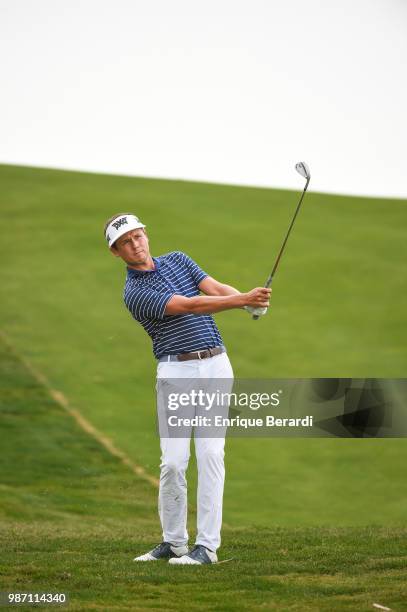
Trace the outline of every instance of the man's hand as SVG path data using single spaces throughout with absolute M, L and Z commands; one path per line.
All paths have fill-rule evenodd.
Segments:
M 258 316 L 262 316 L 266 314 L 268 310 L 269 302 L 272 289 L 263 287 L 254 289 L 245 295 L 247 302 L 244 308 L 250 315 Z
M 266 308 L 270 305 L 269 301 L 271 294 L 271 288 L 258 287 L 245 294 L 242 294 L 244 298 L 244 306 L 255 308 Z

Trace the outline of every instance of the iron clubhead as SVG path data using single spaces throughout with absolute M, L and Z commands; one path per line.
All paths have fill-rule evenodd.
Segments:
M 310 180 L 311 176 L 309 168 L 305 162 L 299 162 L 295 164 L 295 167 L 296 171 L 308 181 Z

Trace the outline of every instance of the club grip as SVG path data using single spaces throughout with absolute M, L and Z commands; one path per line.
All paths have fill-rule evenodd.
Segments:
M 265 288 L 269 288 L 271 286 L 273 279 L 273 275 L 274 269 L 268 278 L 265 285 Z M 258 320 L 260 318 L 259 315 L 252 315 L 252 319 L 254 320 Z

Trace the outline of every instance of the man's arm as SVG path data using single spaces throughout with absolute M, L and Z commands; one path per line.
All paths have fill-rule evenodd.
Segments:
M 199 289 L 205 294 L 209 296 L 217 296 L 238 295 L 241 293 L 232 286 L 221 283 L 209 276 L 205 277 L 199 285 Z
M 229 285 L 221 283 L 215 279 L 207 275 L 199 285 L 200 290 L 207 295 L 217 296 L 224 295 L 237 295 L 241 293 L 235 288 Z M 261 307 L 244 305 L 244 309 L 250 314 L 254 315 L 261 316 L 267 313 L 267 307 Z
M 228 286 L 224 286 L 229 288 L 229 293 L 204 296 L 199 296 L 188 298 L 177 294 L 172 296 L 166 305 L 165 312 L 166 315 L 190 314 L 212 314 L 226 310 L 251 306 L 255 308 L 264 307 L 268 307 L 271 290 L 263 287 L 258 287 L 247 293 L 240 293 L 234 288 Z M 200 289 L 206 279 L 199 285 Z M 234 290 L 231 295 L 230 290 Z

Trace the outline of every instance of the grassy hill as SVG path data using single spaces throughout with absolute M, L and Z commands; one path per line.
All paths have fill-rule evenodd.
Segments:
M 245 291 L 264 282 L 299 197 L 296 192 L 90 174 L 0 165 L 0 203 L 3 216 L 1 325 L 14 348 L 45 374 L 53 387 L 62 391 L 76 408 L 128 455 L 154 475 L 158 475 L 159 447 L 155 432 L 154 363 L 148 336 L 131 318 L 121 303 L 125 266 L 109 254 L 101 232 L 106 219 L 115 212 L 134 211 L 147 224 L 154 256 L 175 249 L 184 250 L 212 275 Z M 308 193 L 275 282 L 270 315 L 255 323 L 241 310 L 216 316 L 237 377 L 355 376 L 403 377 L 406 371 L 407 333 L 405 318 L 407 307 L 404 228 L 407 220 L 406 201 L 346 197 Z M 404 440 L 339 440 L 229 439 L 227 446 L 228 474 L 225 495 L 225 520 L 232 525 L 324 525 L 404 524 L 406 495 L 403 468 L 407 454 Z M 191 501 L 194 505 L 195 470 L 190 470 Z

